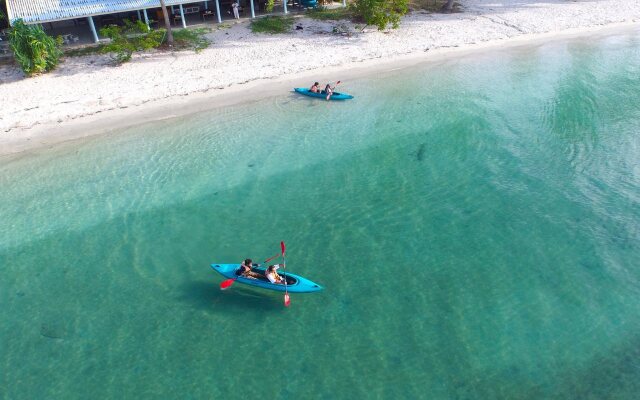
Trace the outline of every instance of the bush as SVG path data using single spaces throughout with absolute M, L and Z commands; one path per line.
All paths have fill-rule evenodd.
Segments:
M 308 9 L 306 12 L 306 16 L 313 19 L 320 20 L 340 20 L 349 19 L 353 18 L 353 13 L 351 9 L 342 7 L 338 8 L 318 7 L 314 9 Z
M 273 11 L 275 4 L 275 0 L 267 0 L 266 7 L 266 9 L 267 13 L 271 13 Z
M 398 28 L 401 16 L 408 12 L 408 0 L 356 0 L 350 6 L 355 18 L 363 22 L 368 25 L 372 25 L 377 26 L 378 30 L 384 30 L 390 24 L 394 29 Z
M 125 27 L 111 25 L 100 30 L 101 35 L 105 36 L 111 39 L 110 43 L 100 48 L 100 52 L 113 54 L 113 58 L 118 64 L 126 62 L 130 60 L 134 52 L 157 48 L 166 43 L 166 30 L 160 29 L 149 32 L 147 27 L 142 21 L 131 22 L 125 19 Z M 192 49 L 197 52 L 207 47 L 210 42 L 202 36 L 212 30 L 205 28 L 199 28 L 194 30 L 186 29 L 179 30 L 173 32 L 175 49 Z
M 101 48 L 101 52 L 106 53 L 112 53 L 114 60 L 118 63 L 123 63 L 130 60 L 133 52 L 159 47 L 164 39 L 164 30 L 153 31 L 149 32 L 147 26 L 141 21 L 132 22 L 128 20 L 124 20 L 125 26 L 121 27 L 116 25 L 111 25 L 100 29 L 100 34 L 111 39 L 110 43 Z
M 174 46 L 179 49 L 192 49 L 196 52 L 199 52 L 206 48 L 211 43 L 208 39 L 204 37 L 205 34 L 211 32 L 211 28 L 198 28 L 194 29 L 184 29 L 173 32 L 174 40 Z
M 257 33 L 268 33 L 272 34 L 281 33 L 285 33 L 291 31 L 293 24 L 293 17 L 271 16 L 267 16 L 260 18 L 256 19 L 251 22 L 251 28 L 252 32 Z
M 9 36 L 10 46 L 16 60 L 26 75 L 28 76 L 53 70 L 57 66 L 62 55 L 61 49 L 63 40 L 59 37 L 55 39 L 45 33 L 40 25 L 26 25 L 20 18 L 14 22 L 13 27 L 9 32 Z

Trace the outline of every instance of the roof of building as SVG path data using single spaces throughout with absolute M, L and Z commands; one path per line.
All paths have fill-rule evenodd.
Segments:
M 160 7 L 160 0 L 6 0 L 6 3 L 9 21 L 21 19 L 26 23 L 41 23 L 106 14 L 154 8 Z M 166 6 L 188 3 L 187 1 L 181 0 L 165 0 Z

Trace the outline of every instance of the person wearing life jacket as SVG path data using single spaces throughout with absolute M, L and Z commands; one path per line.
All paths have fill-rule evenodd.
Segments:
M 274 265 L 270 265 L 267 269 L 266 268 L 265 275 L 270 282 L 274 284 L 283 284 L 285 283 L 283 278 L 276 271 L 279 267 L 278 263 Z
M 239 269 L 237 270 L 236 275 L 251 279 L 258 279 L 261 275 L 257 273 L 252 271 L 253 264 L 251 259 L 245 259 L 241 264 Z

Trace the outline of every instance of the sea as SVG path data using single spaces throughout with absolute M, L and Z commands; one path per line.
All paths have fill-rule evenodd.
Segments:
M 288 90 L 261 99 L 135 126 L 84 139 L 0 157 L 0 399 L 636 399 L 640 397 L 640 30 L 621 32 L 467 53 L 393 69 L 381 69 L 341 82 L 337 89 L 356 96 L 343 102 L 307 98 Z M 290 307 L 283 306 L 283 294 L 236 283 L 223 292 L 211 263 L 239 263 L 247 257 L 259 263 L 279 253 L 281 240 L 286 244 L 286 271 L 301 275 L 325 287 L 320 293 L 292 294 Z

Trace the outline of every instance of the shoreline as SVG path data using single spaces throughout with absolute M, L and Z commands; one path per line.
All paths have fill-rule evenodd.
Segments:
M 602 37 L 633 32 L 639 29 L 640 24 L 635 20 L 582 27 L 568 28 L 557 31 L 537 33 L 521 33 L 505 38 L 482 40 L 424 49 L 420 51 L 412 49 L 405 53 L 351 60 L 335 65 L 302 69 L 277 75 L 259 77 L 222 86 L 207 87 L 202 90 L 171 94 L 158 98 L 143 99 L 138 102 L 139 98 L 110 107 L 87 107 L 88 111 L 55 120 L 36 120 L 30 125 L 0 129 L 0 157 L 53 146 L 60 143 L 78 140 L 154 121 L 188 115 L 208 110 L 256 101 L 291 91 L 294 86 L 304 86 L 303 82 L 316 79 L 320 76 L 339 76 L 342 81 L 388 71 L 406 68 L 417 65 L 446 61 L 487 51 L 497 51 L 519 47 L 533 47 L 567 39 L 587 37 Z M 30 79 L 40 79 L 46 82 L 58 78 L 54 73 Z M 181 53 L 174 57 L 196 58 L 202 54 L 193 55 Z M 132 62 L 143 63 L 147 60 L 142 56 Z M 467 20 L 474 16 L 468 11 L 462 20 Z M 21 80 L 12 84 L 32 83 L 32 80 Z M 35 108 L 41 107 L 46 110 L 47 104 L 38 104 Z M 152 58 L 151 62 L 160 63 L 165 61 Z M 130 65 L 119 67 L 106 67 L 115 69 L 126 68 Z M 109 74 L 109 70 L 94 72 Z M 162 53 L 159 58 L 168 56 Z M 246 95 L 251 92 L 250 100 Z M 275 35 L 273 40 L 279 40 Z

